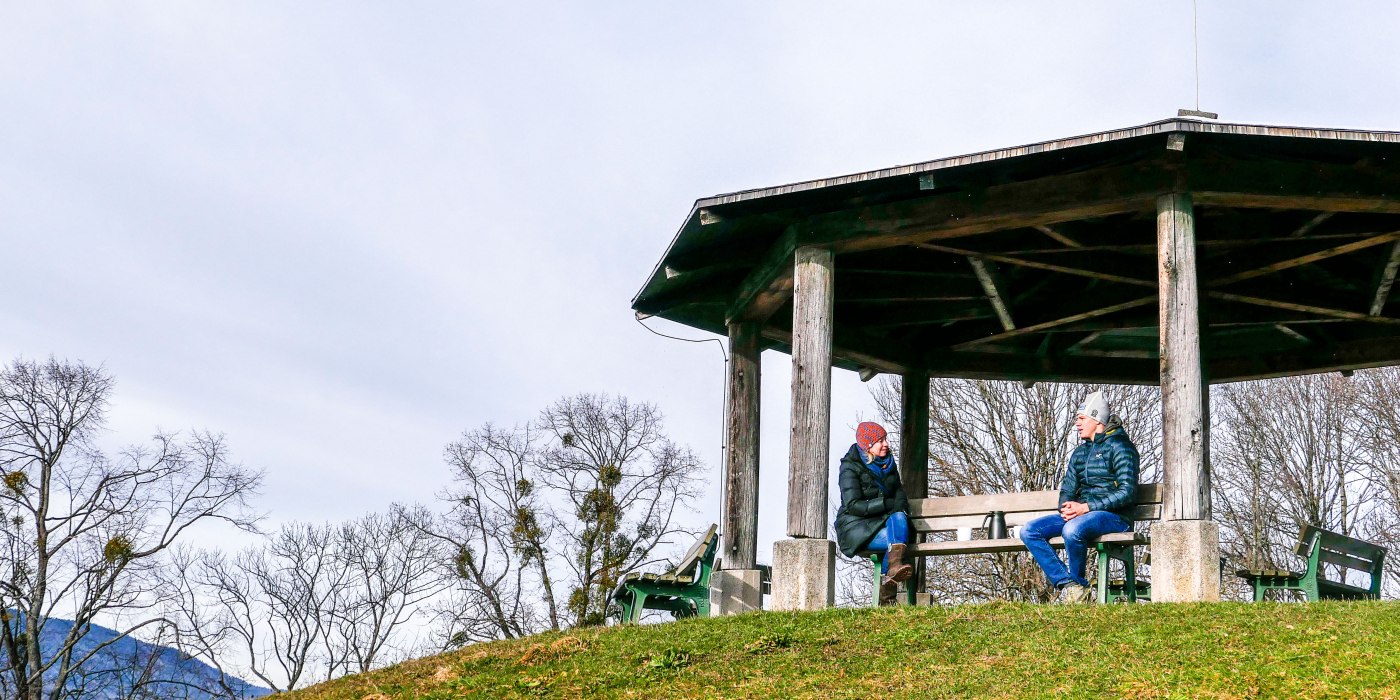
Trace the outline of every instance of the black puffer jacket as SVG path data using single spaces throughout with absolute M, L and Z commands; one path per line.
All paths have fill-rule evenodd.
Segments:
M 841 503 L 835 522 L 838 546 L 845 555 L 852 556 L 870 541 L 883 526 L 890 512 L 908 512 L 909 504 L 895 465 L 882 480 L 863 462 L 858 447 L 853 444 L 840 463 L 838 480 L 841 497 Z
M 1059 495 L 1059 504 L 1071 501 L 1086 503 L 1092 511 L 1112 511 L 1131 522 L 1139 471 L 1139 453 L 1121 426 L 1112 420 L 1113 427 L 1083 442 L 1072 452 Z

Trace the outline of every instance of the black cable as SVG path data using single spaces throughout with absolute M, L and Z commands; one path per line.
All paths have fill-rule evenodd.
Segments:
M 716 342 L 719 346 L 721 352 L 725 362 L 727 363 L 729 358 L 724 348 L 724 342 L 717 338 L 701 339 L 695 339 L 683 338 L 662 333 L 655 330 L 646 325 L 641 318 L 635 318 L 639 325 L 654 334 L 665 338 L 687 342 L 697 343 Z

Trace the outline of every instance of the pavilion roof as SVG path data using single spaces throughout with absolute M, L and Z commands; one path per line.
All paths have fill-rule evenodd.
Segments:
M 1156 199 L 1163 194 L 1188 191 L 1194 199 L 1202 302 L 1202 344 L 1212 382 L 1400 363 L 1400 313 L 1386 314 L 1400 260 L 1400 133 L 1233 124 L 1171 119 L 1131 128 L 699 199 L 632 305 L 635 310 L 722 334 L 730 321 L 760 321 L 770 345 L 784 351 L 791 329 L 792 250 L 810 244 L 836 252 L 834 357 L 838 366 L 982 378 L 1149 383 L 1157 382 Z

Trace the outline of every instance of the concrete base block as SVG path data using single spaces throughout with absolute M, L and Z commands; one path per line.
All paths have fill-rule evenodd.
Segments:
M 917 606 L 929 606 L 933 605 L 933 598 L 931 593 L 921 593 L 915 592 L 915 600 L 914 604 Z
M 1215 522 L 1202 520 L 1158 521 L 1151 527 L 1151 571 L 1152 601 L 1157 602 L 1177 602 L 1220 601 L 1219 526 Z
M 836 547 L 833 541 L 822 539 L 788 539 L 775 542 L 773 548 L 772 606 L 776 610 L 815 610 L 833 607 L 835 599 L 835 571 Z
M 762 609 L 762 594 L 761 590 L 762 572 L 756 568 L 751 570 L 720 570 L 712 573 L 710 585 L 711 612 L 715 615 L 730 615 Z

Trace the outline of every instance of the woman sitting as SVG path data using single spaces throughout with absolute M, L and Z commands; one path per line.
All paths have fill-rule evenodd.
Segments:
M 894 604 L 898 584 L 912 577 L 913 567 L 903 561 L 909 533 L 907 514 L 909 505 L 884 428 L 874 422 L 862 422 L 856 429 L 856 442 L 841 460 L 838 480 L 841 496 L 841 505 L 836 517 L 835 528 L 840 549 L 846 556 L 853 556 L 859 551 L 885 552 L 881 566 L 880 605 Z

